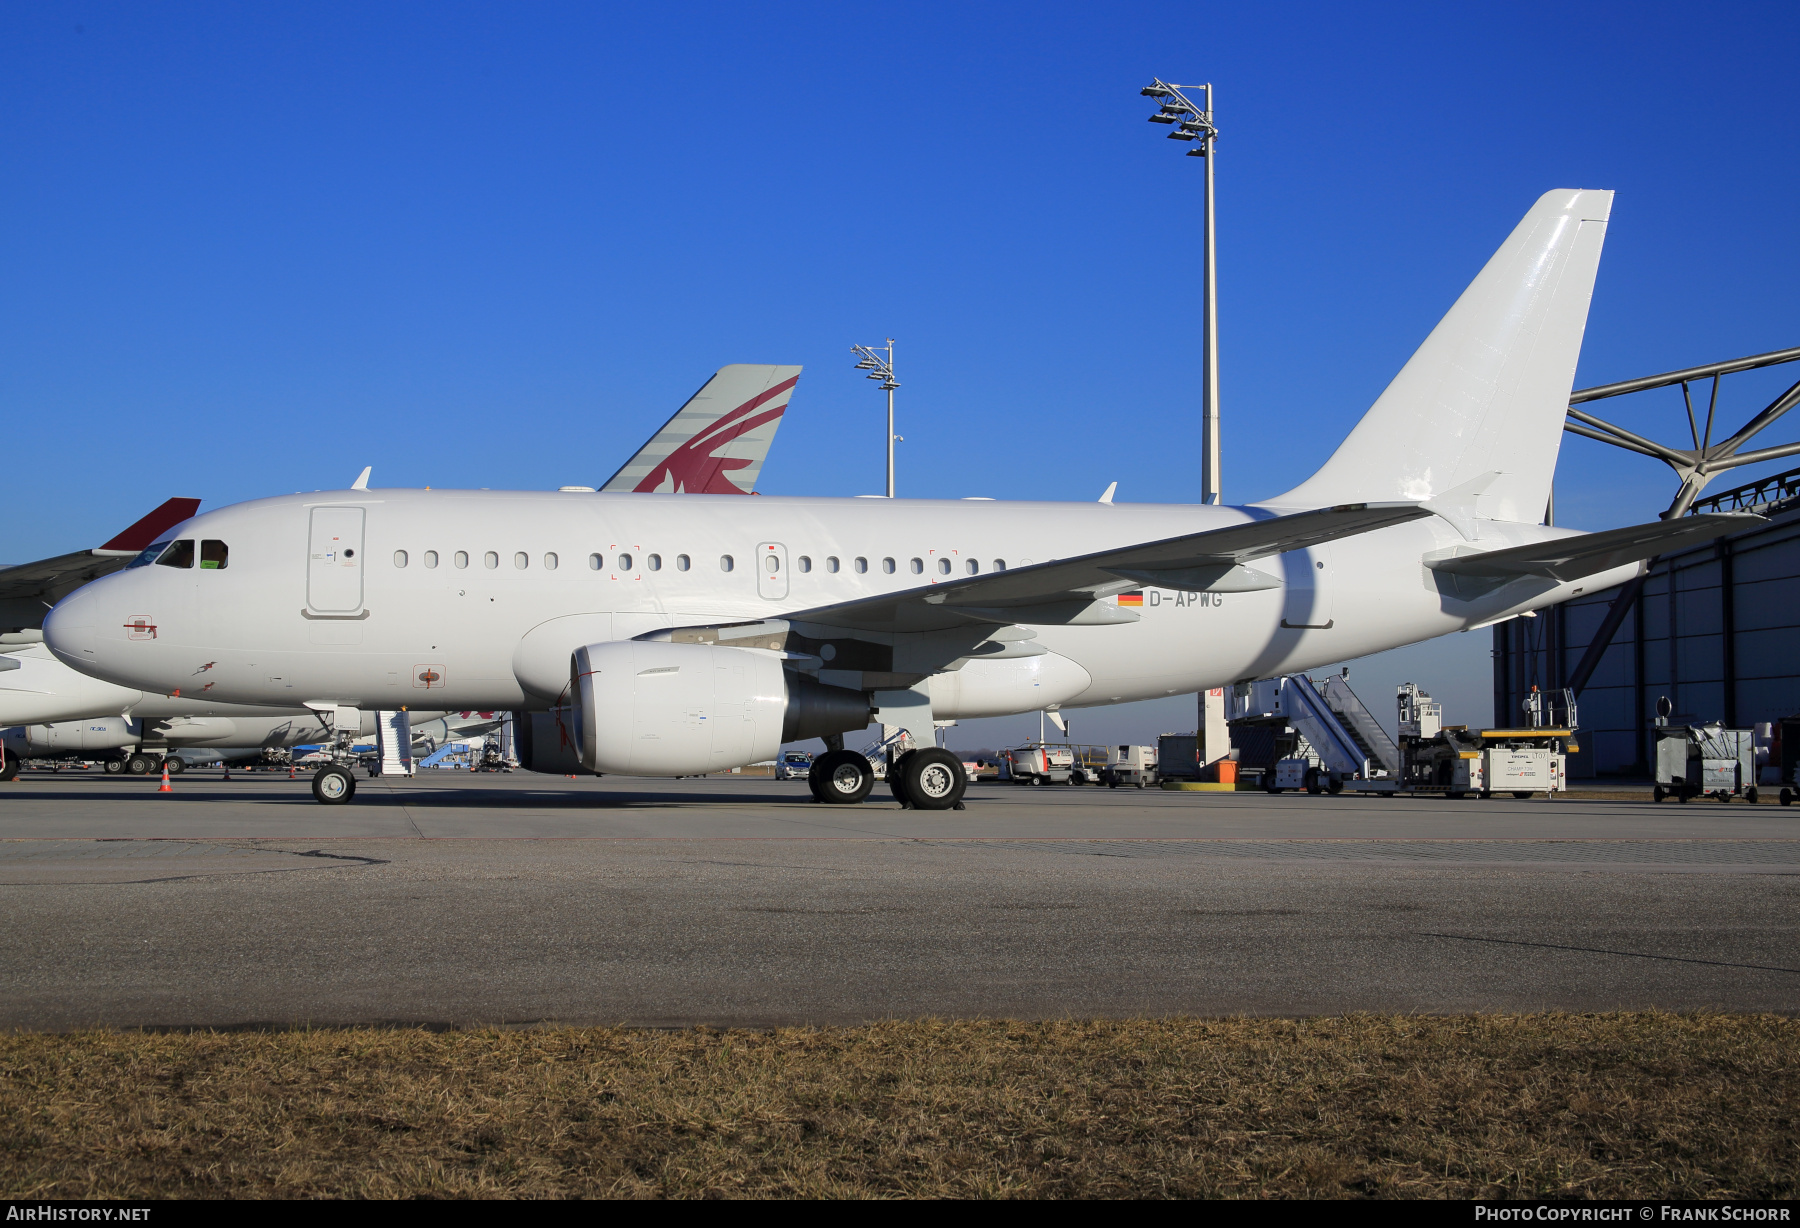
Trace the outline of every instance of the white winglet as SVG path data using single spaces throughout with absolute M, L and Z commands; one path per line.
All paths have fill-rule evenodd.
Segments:
M 1111 504 L 1118 484 L 1116 480 L 1108 486 L 1103 494 L 1099 497 L 1098 502 L 1104 504 Z
M 349 488 L 353 490 L 367 490 L 369 481 L 372 471 L 372 466 L 365 466 L 359 475 Z

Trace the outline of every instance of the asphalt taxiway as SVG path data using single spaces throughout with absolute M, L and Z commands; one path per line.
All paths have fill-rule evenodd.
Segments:
M 854 809 L 809 804 L 803 784 L 748 778 L 665 781 L 426 773 L 412 780 L 363 780 L 350 806 L 316 805 L 304 779 L 189 771 L 164 795 L 150 779 L 28 772 L 0 792 L 0 1027 L 231 1026 L 402 1022 L 512 1025 L 559 1021 L 669 1025 L 851 1022 L 896 1015 L 1022 1016 L 1659 1008 L 1794 1011 L 1800 1000 L 1800 808 L 1615 800 L 1410 799 L 973 786 L 964 812 L 902 811 L 881 792 Z

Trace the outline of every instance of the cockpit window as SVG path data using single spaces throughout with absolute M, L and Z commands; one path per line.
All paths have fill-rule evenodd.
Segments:
M 192 539 L 184 539 L 172 543 L 156 560 L 157 565 L 188 569 L 194 568 L 195 544 Z
M 201 542 L 200 565 L 201 569 L 209 569 L 222 570 L 228 568 L 229 548 L 226 542 L 214 539 L 206 539 Z
M 127 569 L 142 567 L 154 563 L 160 555 L 171 543 L 169 538 L 152 543 L 127 565 Z

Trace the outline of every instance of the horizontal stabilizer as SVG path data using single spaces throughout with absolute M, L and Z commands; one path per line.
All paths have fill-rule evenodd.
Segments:
M 751 494 L 754 488 L 802 369 L 799 365 L 733 364 L 720 368 L 623 467 L 600 488 L 606 493 Z
M 1211 575 L 1224 583 L 1220 591 L 1245 591 L 1278 583 L 1241 566 L 1249 561 L 1426 517 L 1432 514 L 1413 503 L 1347 505 L 1246 522 L 1221 528 L 887 594 L 784 615 L 792 621 L 878 632 L 920 632 L 999 622 L 1086 625 L 1130 621 L 1127 611 L 1086 610 L 1094 603 L 1145 583 L 1149 575 L 1170 587 L 1194 587 Z
M 1766 522 L 1766 517 L 1748 513 L 1705 513 L 1589 534 L 1580 534 L 1529 545 L 1427 561 L 1428 568 L 1453 575 L 1499 579 L 1533 576 L 1566 582 L 1641 561 L 1677 549 L 1687 548 Z

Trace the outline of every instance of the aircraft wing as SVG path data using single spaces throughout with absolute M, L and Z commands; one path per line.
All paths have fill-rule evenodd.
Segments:
M 1600 532 L 1571 536 L 1541 543 L 1429 561 L 1427 567 L 1450 574 L 1489 578 L 1541 577 L 1566 582 L 1695 545 L 1765 522 L 1767 518 L 1749 513 L 1705 513 Z
M 171 498 L 100 547 L 0 569 L 0 633 L 40 628 L 47 610 L 69 592 L 101 576 L 120 569 L 162 533 L 195 515 L 202 501 L 190 498 Z
M 1260 520 L 1023 567 L 782 615 L 787 621 L 884 633 L 925 632 L 984 624 L 1099 625 L 1137 621 L 1137 612 L 1099 603 L 1103 597 L 1149 584 L 1175 588 L 1247 591 L 1281 586 L 1277 577 L 1243 566 L 1256 559 L 1433 515 L 1414 502 L 1352 504 Z
M 802 370 L 800 366 L 734 364 L 720 368 L 601 489 L 605 492 L 751 494 Z

